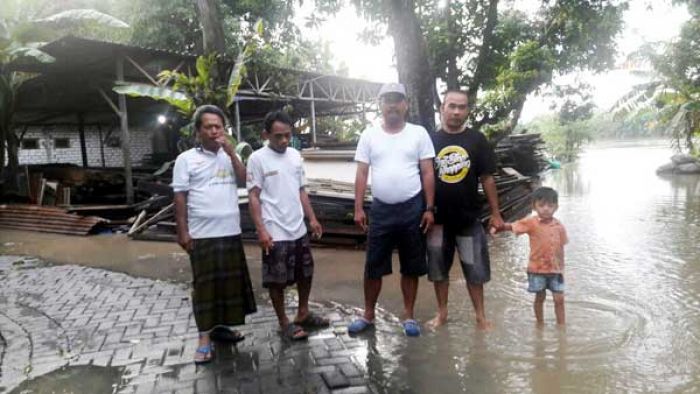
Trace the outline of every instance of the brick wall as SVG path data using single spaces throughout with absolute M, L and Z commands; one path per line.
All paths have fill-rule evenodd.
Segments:
M 35 139 L 38 143 L 37 149 L 24 149 L 20 146 L 19 155 L 19 161 L 20 165 L 29 164 L 69 163 L 82 165 L 82 161 L 79 134 L 76 128 L 65 126 L 46 126 L 42 127 L 29 128 L 23 137 L 23 141 Z M 132 166 L 140 166 L 144 157 L 152 152 L 151 133 L 146 130 L 138 130 L 130 129 L 130 143 Z M 100 147 L 100 135 L 96 127 L 86 127 L 85 131 L 86 147 L 89 167 L 102 167 L 102 155 Z M 120 146 L 112 147 L 104 144 L 104 167 L 123 167 L 123 158 Z M 121 130 L 113 129 L 109 136 L 113 143 L 118 143 L 121 137 Z M 55 139 L 69 139 L 69 148 L 56 148 Z M 102 138 L 106 139 L 109 130 L 102 128 Z

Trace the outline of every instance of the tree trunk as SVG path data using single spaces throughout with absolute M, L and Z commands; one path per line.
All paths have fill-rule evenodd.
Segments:
M 456 34 L 460 34 L 456 30 L 453 19 L 451 15 L 451 0 L 448 0 L 445 9 L 448 30 L 447 32 L 449 39 L 449 51 L 450 55 L 448 59 L 446 81 L 448 90 L 459 90 L 459 71 L 457 67 L 457 57 L 463 55 L 462 53 L 457 53 L 456 44 L 457 39 Z
M 195 0 L 197 12 L 202 28 L 204 51 L 205 55 L 214 53 L 220 55 L 224 54 L 226 48 L 221 15 L 218 0 Z M 226 76 L 226 69 L 221 62 L 217 62 L 217 65 L 210 70 L 215 85 L 223 85 L 227 83 Z
M 394 41 L 399 79 L 406 87 L 409 105 L 409 122 L 419 124 L 431 131 L 435 128 L 434 92 L 435 78 L 428 59 L 427 45 L 421 30 L 414 8 L 413 0 L 384 0 L 388 2 L 389 14 L 388 27 Z
M 483 38 L 481 47 L 480 47 L 477 59 L 477 63 L 472 80 L 470 81 L 468 89 L 469 103 L 470 107 L 473 107 L 476 103 L 478 91 L 483 83 L 485 70 L 489 63 L 492 53 L 493 30 L 494 30 L 497 23 L 498 15 L 497 9 L 498 7 L 498 0 L 489 0 L 489 8 L 488 8 L 486 24 L 483 31 Z
M 200 22 L 202 26 L 204 50 L 205 54 L 216 53 L 222 54 L 225 50 L 225 42 L 220 10 L 217 0 L 195 0 Z

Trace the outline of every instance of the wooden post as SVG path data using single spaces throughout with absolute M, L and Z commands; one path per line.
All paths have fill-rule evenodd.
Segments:
M 132 173 L 132 166 L 130 154 L 130 136 L 128 126 L 128 117 L 126 103 L 126 99 L 124 94 L 118 94 L 119 113 L 122 135 L 121 141 L 123 157 L 126 186 L 126 200 L 127 204 L 132 204 L 134 201 L 134 197 Z M 116 67 L 116 72 L 117 82 L 124 82 L 124 58 L 120 55 L 117 60 Z
M 82 162 L 84 168 L 88 167 L 88 162 L 86 146 L 85 133 L 84 116 L 82 113 L 78 113 L 78 121 L 79 135 L 81 151 Z
M 239 102 L 237 98 L 235 101 L 235 122 L 237 141 L 238 143 L 242 142 L 241 137 L 241 132 L 240 115 Z
M 317 142 L 316 129 L 316 125 L 315 102 L 314 91 L 313 87 L 314 83 L 315 82 L 311 81 L 310 86 L 311 105 L 312 137 L 312 142 L 313 147 L 316 147 Z

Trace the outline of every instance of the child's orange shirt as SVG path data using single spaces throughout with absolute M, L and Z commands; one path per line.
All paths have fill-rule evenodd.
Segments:
M 544 224 L 539 217 L 535 215 L 517 221 L 512 224 L 512 231 L 517 235 L 526 233 L 529 237 L 530 245 L 530 254 L 527 272 L 531 273 L 544 274 L 561 274 L 564 270 L 564 245 L 569 241 L 564 226 L 555 218 Z

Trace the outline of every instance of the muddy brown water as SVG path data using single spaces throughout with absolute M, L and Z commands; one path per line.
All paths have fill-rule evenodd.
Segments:
M 526 238 L 502 234 L 491 240 L 492 280 L 486 287 L 487 313 L 495 328 L 484 333 L 475 328 L 471 306 L 460 270 L 454 266 L 451 275 L 449 324 L 436 331 L 425 330 L 422 338 L 404 338 L 397 323 L 402 306 L 397 274 L 386 279 L 380 300 L 381 318 L 374 332 L 364 337 L 367 345 L 356 352 L 355 357 L 366 365 L 371 383 L 382 392 L 427 393 L 515 393 L 700 392 L 700 176 L 657 177 L 654 170 L 673 154 L 665 141 L 650 142 L 622 142 L 598 144 L 586 150 L 578 162 L 546 175 L 544 183 L 560 191 L 559 218 L 567 227 L 571 244 L 567 245 L 566 297 L 567 325 L 564 330 L 555 326 L 551 296 L 547 299 L 544 328 L 535 328 L 531 295 L 526 292 L 526 262 L 529 244 Z M 129 241 L 121 237 L 75 238 L 17 232 L 0 233 L 1 253 L 34 254 L 51 261 L 91 265 L 156 278 L 188 280 L 188 261 L 175 245 Z M 312 299 L 317 302 L 329 302 L 351 312 L 362 305 L 361 282 L 363 251 L 315 249 L 316 273 Z M 433 316 L 435 304 L 431 285 L 422 279 L 415 314 L 422 323 Z M 308 177 L 331 177 L 340 173 L 352 180 L 352 162 L 325 170 L 323 166 L 307 167 Z M 256 288 L 260 289 L 259 253 L 254 244 L 245 246 Z
M 546 175 L 544 183 L 560 192 L 560 208 L 556 216 L 568 227 L 570 243 L 567 247 L 566 295 L 567 323 L 565 330 L 558 329 L 554 321 L 552 300 L 548 297 L 545 313 L 546 324 L 543 329 L 536 329 L 531 305 L 533 297 L 527 292 L 525 267 L 528 249 L 527 237 L 498 236 L 491 242 L 492 280 L 486 287 L 487 312 L 495 327 L 489 332 L 479 332 L 474 327 L 471 307 L 460 271 L 454 268 L 451 273 L 450 323 L 436 332 L 428 332 L 420 339 L 404 340 L 389 323 L 369 340 L 364 357 L 371 368 L 373 380 L 391 392 L 449 392 L 546 393 L 569 392 L 593 393 L 614 392 L 700 392 L 700 176 L 658 177 L 655 172 L 656 167 L 667 162 L 672 152 L 665 141 L 601 143 L 587 149 L 578 162 Z M 434 303 L 428 282 L 422 281 L 417 311 L 418 318 L 426 319 L 431 316 Z M 400 312 L 400 305 L 394 297 L 383 305 L 391 312 Z

